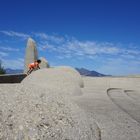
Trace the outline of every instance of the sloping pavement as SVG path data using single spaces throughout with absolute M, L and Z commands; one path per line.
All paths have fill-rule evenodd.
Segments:
M 140 91 L 139 93 L 140 78 L 129 78 L 125 77 L 121 78 L 122 77 L 116 78 L 97 78 L 85 77 L 83 78 L 85 87 L 83 89 L 83 93 L 85 93 L 81 96 L 74 97 L 73 99 L 78 105 L 81 108 L 85 111 L 88 116 L 89 119 L 94 120 L 94 121 L 97 125 L 99 129 L 100 135 L 100 139 L 103 140 L 140 140 Z

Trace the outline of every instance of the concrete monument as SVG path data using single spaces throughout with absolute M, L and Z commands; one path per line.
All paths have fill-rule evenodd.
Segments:
M 41 69 L 44 68 L 49 68 L 50 67 L 48 61 L 44 58 L 43 57 L 39 58 L 41 61 L 40 67 Z
M 35 41 L 31 38 L 29 38 L 27 42 L 26 52 L 25 57 L 25 65 L 24 72 L 25 74 L 28 70 L 28 65 L 38 59 L 38 54 Z

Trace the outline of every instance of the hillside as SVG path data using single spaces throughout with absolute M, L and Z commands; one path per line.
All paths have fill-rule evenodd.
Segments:
M 75 68 L 81 75 L 88 76 L 97 77 L 108 76 L 104 74 L 102 74 L 93 70 L 91 71 L 87 69 L 83 68 Z M 6 70 L 6 74 L 10 74 L 23 73 L 23 70 L 21 69 L 15 69 L 7 68 Z
M 99 77 L 106 76 L 108 75 L 102 74 L 92 70 L 91 72 L 90 70 L 83 68 L 76 68 L 76 69 L 81 75 L 95 77 Z
M 16 69 L 6 68 L 8 69 L 4 69 L 6 70 L 6 74 L 12 74 L 23 73 L 23 70 L 21 69 Z

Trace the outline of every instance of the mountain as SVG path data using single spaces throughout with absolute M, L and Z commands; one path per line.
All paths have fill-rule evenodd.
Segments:
M 21 69 L 14 69 L 6 68 L 8 69 L 4 69 L 6 70 L 6 74 L 14 74 L 23 73 L 23 70 Z
M 83 68 L 76 68 L 76 70 L 82 75 L 87 76 L 91 76 L 95 77 L 93 76 L 98 77 L 107 76 L 109 75 L 102 74 L 95 71 L 91 71 L 87 69 Z M 23 70 L 21 69 L 13 69 L 7 68 L 6 70 L 6 74 L 14 74 L 23 73 Z
M 102 74 L 95 71 L 91 71 L 87 69 L 83 68 L 76 68 L 76 70 L 82 75 L 87 76 L 91 76 L 95 77 L 93 76 L 98 77 L 107 76 L 109 75 Z

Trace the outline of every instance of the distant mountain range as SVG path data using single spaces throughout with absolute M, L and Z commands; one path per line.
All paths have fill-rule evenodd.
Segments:
M 23 70 L 21 69 L 14 69 L 6 68 L 8 69 L 4 69 L 6 70 L 6 74 L 14 74 L 23 73 Z
M 104 76 L 108 76 L 109 75 L 102 74 L 95 71 L 91 71 L 87 69 L 83 68 L 76 68 L 77 71 L 82 75 L 87 76 L 100 77 Z M 13 69 L 7 68 L 6 70 L 6 74 L 12 74 L 23 73 L 23 70 L 21 69 Z
M 104 76 L 108 76 L 109 75 L 102 74 L 92 70 L 91 72 L 90 70 L 83 68 L 76 68 L 77 71 L 82 75 L 87 76 L 100 77 Z

